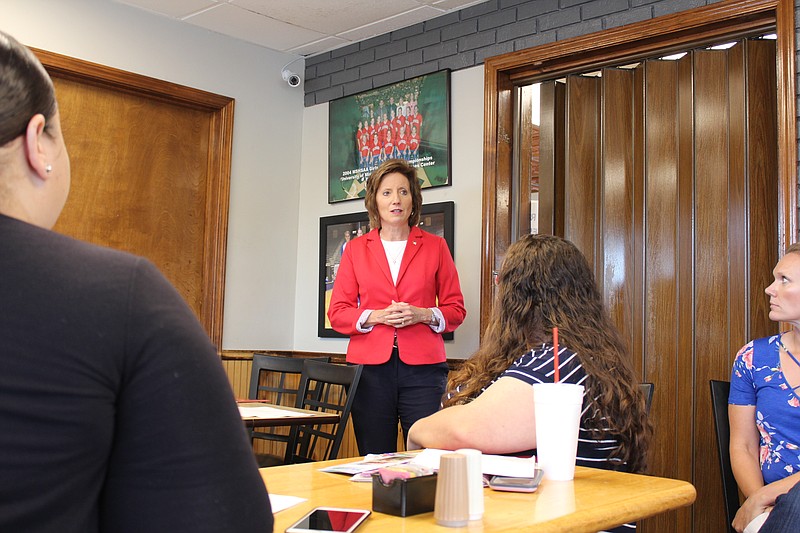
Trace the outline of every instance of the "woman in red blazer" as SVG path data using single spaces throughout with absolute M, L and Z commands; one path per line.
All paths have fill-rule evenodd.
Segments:
M 356 439 L 361 455 L 396 451 L 398 418 L 405 435 L 414 422 L 437 411 L 445 388 L 448 370 L 442 333 L 455 330 L 464 320 L 466 313 L 458 277 L 449 248 L 443 239 L 418 228 L 422 199 L 415 168 L 401 159 L 389 159 L 376 169 L 367 181 L 365 203 L 373 230 L 349 243 L 343 254 L 335 281 L 328 313 L 333 329 L 350 337 L 347 353 L 348 363 L 365 365 L 353 405 L 352 414 Z

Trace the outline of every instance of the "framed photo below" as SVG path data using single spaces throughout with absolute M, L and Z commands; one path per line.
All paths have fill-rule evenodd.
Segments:
M 448 69 L 361 93 L 331 101 L 329 107 L 328 202 L 332 203 L 363 198 L 367 179 L 372 171 L 384 161 L 391 158 L 404 159 L 418 169 L 417 173 L 422 188 L 451 185 L 450 136 L 450 74 Z
M 341 258 L 348 242 L 370 231 L 368 214 L 364 212 L 330 216 L 320 218 L 320 255 L 319 284 L 318 337 L 348 338 L 347 336 L 333 330 L 327 316 L 331 296 Z M 444 238 L 448 245 L 450 252 L 454 258 L 454 201 L 422 205 L 419 227 L 427 232 Z M 444 340 L 453 340 L 453 332 L 443 334 Z

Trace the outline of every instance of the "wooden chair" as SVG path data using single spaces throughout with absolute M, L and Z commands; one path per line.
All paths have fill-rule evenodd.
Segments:
M 653 396 L 654 390 L 654 384 L 650 382 L 640 382 L 640 388 L 645 397 L 646 414 L 649 414 L 652 403 Z
M 335 424 L 314 424 L 295 426 L 291 428 L 286 464 L 333 459 L 337 458 L 342 442 L 363 367 L 359 365 L 345 365 L 306 360 L 300 382 L 298 401 L 295 407 L 340 414 L 340 421 Z
M 266 400 L 275 405 L 293 406 L 297 404 L 297 397 L 299 389 L 299 382 L 306 359 L 276 356 L 256 353 L 253 357 L 248 398 Z M 285 428 L 259 428 L 250 431 L 251 441 L 261 440 L 284 443 L 287 447 L 283 457 L 276 454 L 265 454 L 257 453 L 256 458 L 260 467 L 272 466 L 284 464 L 288 453 L 288 446 L 290 434 Z M 328 362 L 328 357 L 312 358 L 317 361 Z M 297 382 L 290 377 L 297 376 Z
M 644 382 L 640 383 L 640 387 L 645 396 L 646 402 L 646 410 L 648 414 L 651 407 L 654 390 L 654 383 Z
M 711 397 L 714 422 L 721 474 L 721 478 L 725 511 L 728 527 L 727 531 L 734 532 L 731 524 L 739 508 L 739 493 L 738 486 L 732 471 L 729 445 L 730 437 L 730 429 L 728 415 L 728 399 L 730 388 L 730 381 L 710 380 Z

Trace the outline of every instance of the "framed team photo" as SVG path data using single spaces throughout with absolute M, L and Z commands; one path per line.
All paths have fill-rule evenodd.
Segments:
M 328 200 L 331 203 L 363 198 L 367 179 L 372 171 L 388 158 L 403 158 L 417 168 L 417 175 L 423 188 L 451 185 L 450 136 L 450 71 L 445 70 L 331 101 L 329 107 Z
M 347 245 L 352 240 L 370 231 L 368 214 L 363 212 L 324 217 L 320 218 L 320 245 L 318 337 L 346 338 L 346 336 L 333 330 L 327 316 L 331 296 L 342 255 Z M 454 258 L 454 202 L 450 201 L 422 205 L 419 227 L 425 231 L 443 238 L 447 243 L 451 254 Z M 442 334 L 445 340 L 453 340 L 453 332 Z

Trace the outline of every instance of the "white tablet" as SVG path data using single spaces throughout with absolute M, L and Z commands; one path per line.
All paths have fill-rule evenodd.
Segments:
M 351 533 L 368 517 L 371 511 L 359 509 L 350 509 L 326 507 L 319 507 L 314 509 L 290 527 L 286 529 L 286 533 Z

